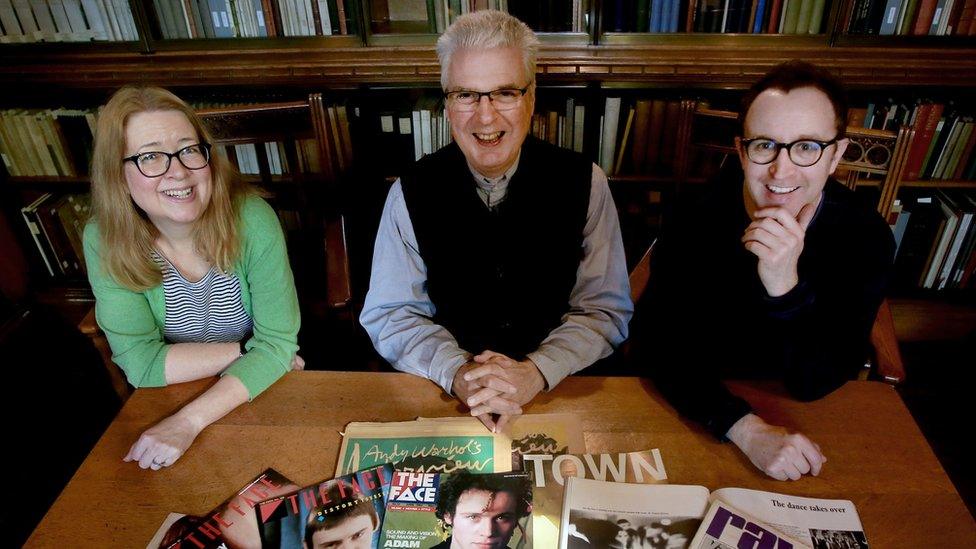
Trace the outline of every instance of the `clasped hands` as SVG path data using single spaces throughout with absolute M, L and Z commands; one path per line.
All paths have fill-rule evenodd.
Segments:
M 494 351 L 486 350 L 461 367 L 455 375 L 452 387 L 454 394 L 461 402 L 469 407 L 471 415 L 476 416 L 491 432 L 499 432 L 515 417 L 522 414 L 522 406 L 528 403 L 545 388 L 545 380 L 538 368 L 531 360 L 517 361 Z

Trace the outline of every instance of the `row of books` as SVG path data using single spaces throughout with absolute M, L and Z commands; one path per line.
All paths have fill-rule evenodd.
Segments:
M 585 105 L 576 103 L 575 98 L 567 98 L 564 111 L 551 110 L 539 112 L 533 115 L 531 126 L 531 133 L 536 137 L 555 145 L 582 153 L 584 151 Z
M 366 107 L 352 109 L 352 116 L 358 141 L 367 145 L 371 151 L 382 151 L 384 173 L 389 176 L 398 175 L 414 161 L 434 152 L 452 142 L 450 122 L 443 109 L 443 102 L 438 98 L 429 96 L 418 99 L 413 106 L 399 110 L 372 110 Z
M 851 11 L 847 13 L 847 18 L 843 27 L 851 34 L 906 35 L 976 35 L 976 0 L 855 0 Z
M 673 167 L 677 131 L 680 115 L 680 102 L 660 99 L 638 99 L 624 113 L 621 98 L 608 97 L 605 101 L 604 113 L 601 118 L 598 163 L 609 176 L 618 175 L 657 173 L 669 173 Z
M 471 12 L 488 9 L 504 11 L 520 19 L 534 30 L 541 32 L 585 32 L 586 25 L 583 0 L 549 0 L 545 1 L 527 0 L 370 0 L 370 17 L 372 32 L 377 33 L 442 33 L 457 17 Z
M 904 180 L 976 180 L 976 120 L 940 103 L 921 102 L 910 106 L 892 101 L 851 109 L 849 126 L 892 130 L 902 125 L 914 126 L 916 130 L 903 176 Z M 56 109 L 52 110 L 8 110 L 0 112 L 0 155 L 9 174 L 15 176 L 83 176 L 90 160 L 95 114 L 87 110 Z M 627 108 L 619 97 L 607 97 L 600 121 L 596 162 L 610 175 L 668 173 L 674 160 L 675 136 L 680 114 L 680 102 L 660 99 L 638 99 Z M 450 125 L 439 99 L 429 95 L 419 100 L 410 111 L 369 113 L 375 120 L 361 120 L 359 107 L 353 112 L 356 121 L 376 128 L 367 130 L 366 135 L 377 135 L 389 143 L 382 149 L 391 151 L 391 165 L 399 168 L 450 143 L 451 139 Z M 584 152 L 586 106 L 573 98 L 567 98 L 564 109 L 543 108 L 532 118 L 532 134 L 562 147 Z M 343 105 L 328 106 L 331 132 L 340 152 L 337 160 L 341 170 L 351 166 L 353 146 L 347 107 Z M 255 173 L 253 163 L 240 166 L 243 174 Z M 269 147 L 264 157 L 275 152 Z
M 167 39 L 296 36 L 316 36 L 340 34 L 348 34 L 344 0 L 152 0 L 162 36 Z
M 955 181 L 976 179 L 976 124 L 972 116 L 961 111 L 951 104 L 920 102 L 910 105 L 890 99 L 885 103 L 870 103 L 864 108 L 853 108 L 849 110 L 848 126 L 896 131 L 902 126 L 911 126 L 915 131 L 902 177 L 904 181 L 925 180 L 942 180 Z
M 526 416 L 522 420 L 541 427 L 521 430 L 523 436 L 485 433 L 465 418 L 434 418 L 392 423 L 350 423 L 345 430 L 335 477 L 302 487 L 273 469 L 268 469 L 204 516 L 169 514 L 147 547 L 327 547 L 355 540 L 357 547 L 408 547 L 420 549 L 475 546 L 540 548 L 615 547 L 695 548 L 742 547 L 784 547 L 866 548 L 868 544 L 854 503 L 846 500 L 817 499 L 737 488 L 724 488 L 711 492 L 703 486 L 670 485 L 659 449 L 613 454 L 585 454 L 581 432 Z M 366 442 L 368 432 L 371 452 L 357 452 L 352 447 Z M 358 464 L 347 471 L 347 458 Z
M 826 0 L 640 0 L 634 1 L 618 0 L 605 5 L 609 30 L 616 32 L 639 32 L 662 33 L 688 32 L 711 33 L 777 34 L 822 34 Z
M 310 174 L 321 173 L 323 169 L 318 142 L 314 139 L 300 139 L 288 142 L 271 141 L 222 146 L 223 153 L 237 168 L 242 175 L 259 175 L 280 176 L 297 173 Z M 352 147 L 349 122 L 345 105 L 334 105 L 326 108 L 330 121 L 328 125 L 337 151 L 336 163 L 341 171 L 352 164 Z
M 433 17 L 433 32 L 442 33 L 457 17 L 474 11 L 488 9 L 508 11 L 508 0 L 436 0 L 426 2 Z M 399 4 L 408 4 L 408 2 L 399 2 L 395 0 L 389 3 L 389 11 L 396 13 Z
M 904 189 L 889 216 L 898 246 L 892 287 L 899 290 L 918 288 L 941 290 L 957 288 L 970 288 L 976 286 L 973 274 L 976 269 L 976 224 L 973 219 L 976 214 L 976 194 L 972 191 L 953 190 Z
M 0 111 L 0 157 L 7 172 L 10 176 L 61 177 L 80 177 L 87 174 L 91 159 L 96 118 L 95 112 L 91 110 L 59 109 L 47 110 L 19 110 Z M 241 174 L 256 174 L 283 175 L 297 171 L 317 173 L 321 168 L 316 145 L 313 140 L 299 140 L 293 143 L 269 142 L 238 145 L 223 148 L 224 154 L 235 162 Z M 341 170 L 352 163 L 352 146 L 346 107 L 341 104 L 327 107 L 334 144 L 338 144 L 338 163 Z M 437 150 L 429 143 L 427 152 Z M 266 168 L 265 173 L 259 169 L 263 164 Z M 438 138 L 442 138 L 443 131 L 437 133 Z M 438 148 L 444 143 L 437 141 Z
M 86 271 L 82 241 L 84 226 L 90 214 L 90 194 L 70 194 L 59 196 L 49 193 L 44 193 L 31 203 L 21 208 L 21 213 L 47 271 L 53 278 L 76 278 L 84 275 Z
M 94 111 L 65 109 L 47 110 L 18 110 L 0 111 L 0 156 L 8 173 L 14 176 L 78 176 L 87 173 L 90 159 L 95 121 Z
M 0 43 L 32 42 L 89 41 L 93 40 L 116 41 L 133 41 L 138 39 L 138 32 L 128 0 L 0 0 Z

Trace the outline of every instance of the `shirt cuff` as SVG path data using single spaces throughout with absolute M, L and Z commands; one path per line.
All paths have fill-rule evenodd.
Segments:
M 536 365 L 546 382 L 546 386 L 545 390 L 551 390 L 566 377 L 572 373 L 558 363 L 542 353 L 534 352 L 527 355 L 526 358 L 530 360 Z
M 442 387 L 447 394 L 454 395 L 452 388 L 454 379 L 459 369 L 465 364 L 471 360 L 472 354 L 465 352 L 446 362 L 447 366 L 441 369 L 436 378 L 431 378 Z
M 751 406 L 743 399 L 736 397 L 732 397 L 717 404 L 705 423 L 705 427 L 718 439 L 723 442 L 728 442 L 729 440 L 726 435 L 733 425 L 743 417 L 752 412 Z

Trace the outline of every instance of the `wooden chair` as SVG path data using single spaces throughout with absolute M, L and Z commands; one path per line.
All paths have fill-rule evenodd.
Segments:
M 853 190 L 861 185 L 877 185 L 879 189 L 878 211 L 883 216 L 887 217 L 898 191 L 900 180 L 907 158 L 914 132 L 910 127 L 902 127 L 897 132 L 891 131 L 848 127 L 846 135 L 850 142 L 842 160 L 838 166 L 838 175 L 846 173 L 846 185 Z M 904 365 L 899 349 L 889 302 L 886 298 L 879 308 L 871 333 L 871 341 L 875 351 L 875 357 L 866 363 L 860 378 L 875 376 L 891 384 L 897 384 L 905 379 Z
M 350 161 L 350 146 L 345 142 L 335 112 L 325 108 L 320 94 L 312 94 L 304 101 L 206 108 L 197 111 L 211 132 L 215 147 L 223 147 L 233 164 L 237 164 L 236 145 L 256 145 L 258 174 L 241 176 L 270 192 L 270 199 L 276 207 L 294 212 L 301 226 L 296 239 L 289 243 L 291 262 L 300 264 L 295 268 L 296 284 L 304 285 L 300 291 L 304 299 L 311 299 L 314 314 L 341 314 L 351 303 L 351 290 L 344 224 L 337 208 L 329 206 L 335 180 Z M 132 390 L 118 368 L 111 360 L 112 354 L 106 338 L 97 325 L 93 308 L 79 324 L 79 330 L 90 338 L 102 357 L 115 390 L 124 402 Z M 276 176 L 264 148 L 266 143 L 279 143 L 279 156 L 283 151 L 282 164 L 287 164 L 288 173 Z M 321 279 L 326 281 L 324 292 L 320 291 Z
M 651 272 L 650 265 L 653 250 L 657 241 L 656 238 L 642 256 L 629 275 L 629 281 L 631 289 L 631 296 L 632 302 L 636 304 L 639 301 L 645 290 L 649 281 Z

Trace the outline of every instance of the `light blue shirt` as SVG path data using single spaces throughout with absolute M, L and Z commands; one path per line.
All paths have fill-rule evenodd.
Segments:
M 360 319 L 378 352 L 397 369 L 433 380 L 449 393 L 457 370 L 483 349 L 462 349 L 449 331 L 432 320 L 437 309 L 428 296 L 426 269 L 398 180 L 392 185 L 386 201 L 376 238 L 369 289 Z M 598 166 L 593 165 L 589 205 L 583 233 L 582 257 L 573 289 L 568 297 L 569 309 L 558 325 L 528 357 L 535 363 L 546 380 L 548 389 L 553 388 L 565 377 L 609 355 L 613 348 L 626 339 L 633 308 L 618 217 L 605 174 Z M 506 174 L 492 181 L 472 170 L 482 202 L 493 208 L 507 196 L 507 183 L 518 167 L 517 161 Z

